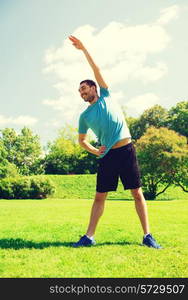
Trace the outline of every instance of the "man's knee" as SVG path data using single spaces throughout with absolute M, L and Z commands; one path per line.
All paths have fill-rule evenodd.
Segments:
M 131 190 L 131 192 L 135 200 L 140 201 L 138 200 L 143 200 L 144 198 L 143 193 L 141 187 L 134 189 Z
M 104 193 L 96 192 L 95 199 L 96 202 L 104 202 L 106 198 L 108 193 Z

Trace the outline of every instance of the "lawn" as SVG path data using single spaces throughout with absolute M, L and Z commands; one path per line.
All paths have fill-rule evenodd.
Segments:
M 171 188 L 156 201 L 147 201 L 152 234 L 164 248 L 160 250 L 152 249 L 141 246 L 142 238 L 142 233 L 140 224 L 134 208 L 134 204 L 128 192 L 124 192 L 120 186 L 118 192 L 109 194 L 104 215 L 101 219 L 95 236 L 97 243 L 95 247 L 74 249 L 70 244 L 75 241 L 84 233 L 87 226 L 95 184 L 95 176 L 84 175 L 80 176 L 73 175 L 71 176 L 50 176 L 57 188 L 54 197 L 43 200 L 0 200 L 0 277 L 22 278 L 27 277 L 58 278 L 71 277 L 75 278 L 82 277 L 108 277 L 112 278 L 119 277 L 127 278 L 134 277 L 152 278 L 157 277 L 163 278 L 168 277 L 188 277 L 188 264 L 187 260 L 188 252 L 188 195 L 177 188 Z

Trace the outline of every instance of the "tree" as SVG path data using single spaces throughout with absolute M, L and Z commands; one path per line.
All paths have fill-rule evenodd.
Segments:
M 1 139 L 0 142 L 0 177 L 1 179 L 6 177 L 11 176 L 15 177 L 18 176 L 18 171 L 15 165 L 10 163 L 9 162 L 7 159 L 7 152 L 3 143 Z
M 128 116 L 127 118 L 126 116 L 126 121 L 129 128 L 132 139 L 136 141 L 138 139 L 142 136 L 143 132 L 143 129 L 140 122 L 140 118 L 136 118 Z
M 187 162 L 188 158 L 182 160 L 182 162 L 181 167 L 178 171 L 174 173 L 174 184 L 177 186 L 181 187 L 184 192 L 188 192 L 188 160 Z
M 48 174 L 66 174 L 73 173 L 74 165 L 74 163 L 76 160 L 77 155 L 80 150 L 78 145 L 73 145 L 72 141 L 68 140 L 61 136 L 56 139 L 54 143 L 49 145 L 49 152 L 46 156 L 45 161 L 45 172 Z
M 187 138 L 187 145 L 188 143 L 188 101 L 182 101 L 178 103 L 173 107 L 169 110 L 169 127 Z M 182 188 L 184 192 L 188 192 L 188 168 L 187 159 L 182 159 L 181 164 L 181 168 L 177 171 L 179 172 L 174 173 L 174 184 L 181 187 Z
M 140 117 L 139 118 L 127 117 L 125 116 L 127 122 L 129 127 L 132 138 L 135 140 L 139 139 L 146 131 L 150 126 L 153 126 L 157 128 L 164 127 L 166 127 L 168 120 L 168 112 L 166 109 L 159 105 L 154 105 L 154 106 L 144 111 Z
M 150 108 L 144 111 L 140 118 L 140 122 L 141 122 L 143 128 L 146 129 L 151 126 L 153 126 L 157 128 L 163 127 L 166 123 L 168 119 L 168 111 L 164 108 L 161 106 L 157 104 Z
M 43 169 L 40 162 L 41 158 L 42 151 L 40 143 L 38 136 L 33 134 L 31 130 L 25 127 L 21 130 L 21 134 L 17 134 L 14 129 L 8 128 L 1 130 L 2 135 L 1 139 L 6 150 L 7 154 L 7 160 L 12 164 L 16 165 L 19 170 L 20 174 L 25 175 L 38 174 L 43 173 Z
M 187 144 L 188 142 L 188 101 L 184 101 L 177 103 L 177 105 L 173 107 L 169 110 L 169 128 L 173 130 L 174 130 L 182 135 L 186 136 L 187 140 Z
M 183 165 L 188 163 L 188 151 L 186 143 L 186 138 L 179 135 L 175 132 L 166 128 L 158 128 L 150 127 L 142 137 L 136 143 L 138 159 L 140 163 L 142 176 L 143 188 L 146 199 L 154 199 L 160 194 L 164 192 L 168 187 L 174 183 L 175 175 L 176 173 L 180 173 Z
M 95 173 L 97 168 L 96 157 L 82 149 L 78 143 L 77 138 L 78 137 L 77 130 L 71 127 L 66 125 L 64 128 L 59 131 L 59 135 L 57 139 L 52 143 L 48 143 L 48 153 L 45 158 L 45 170 L 46 174 L 76 174 Z

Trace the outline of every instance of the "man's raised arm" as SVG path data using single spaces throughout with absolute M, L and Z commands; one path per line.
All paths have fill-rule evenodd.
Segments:
M 75 47 L 80 50 L 82 50 L 85 55 L 85 56 L 93 71 L 95 76 L 95 78 L 99 86 L 107 89 L 108 87 L 103 78 L 100 72 L 100 70 L 98 66 L 95 63 L 89 53 L 80 40 L 75 37 L 71 35 L 69 38 L 72 42 Z

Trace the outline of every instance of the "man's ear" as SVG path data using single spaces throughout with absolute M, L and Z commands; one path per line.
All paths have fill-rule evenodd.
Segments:
M 95 86 L 94 85 L 90 88 L 93 88 L 91 89 L 97 93 L 97 90 Z

